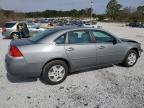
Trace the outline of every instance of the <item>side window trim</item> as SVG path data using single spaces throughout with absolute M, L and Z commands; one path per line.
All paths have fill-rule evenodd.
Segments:
M 96 40 L 92 32 L 94 30 L 88 30 L 90 37 L 91 37 L 92 43 L 96 43 Z
M 66 41 L 67 33 L 65 33 L 57 37 L 54 41 L 55 44 L 58 45 L 65 45 L 66 43 Z M 56 41 L 58 39 L 63 36 L 64 36 L 64 44 L 57 44 Z

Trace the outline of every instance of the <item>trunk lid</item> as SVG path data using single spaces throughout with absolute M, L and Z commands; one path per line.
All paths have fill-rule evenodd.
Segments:
M 10 46 L 18 46 L 29 45 L 33 44 L 33 42 L 25 38 L 23 39 L 17 39 L 13 40 L 10 42 Z

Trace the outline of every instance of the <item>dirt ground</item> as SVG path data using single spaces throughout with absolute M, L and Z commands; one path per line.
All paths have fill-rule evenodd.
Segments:
M 10 76 L 8 76 L 5 67 L 4 59 L 7 52 L 10 40 L 3 39 L 0 33 L 0 108 L 144 108 L 144 53 L 140 58 L 135 66 L 131 68 L 127 68 L 120 66 L 115 65 L 107 68 L 99 69 L 72 74 L 68 76 L 66 80 L 62 83 L 58 85 L 50 86 L 52 85 L 46 85 L 38 79 L 21 79 Z M 133 39 L 141 43 L 142 45 L 142 49 L 144 49 L 144 28 L 135 28 L 125 27 L 124 24 L 104 23 L 97 23 L 105 29 L 111 32 L 119 37 Z

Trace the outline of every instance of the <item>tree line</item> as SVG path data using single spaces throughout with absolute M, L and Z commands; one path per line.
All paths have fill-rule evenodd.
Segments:
M 110 0 L 107 5 L 106 8 L 106 10 L 104 14 L 97 15 L 96 13 L 93 13 L 93 18 L 98 18 L 100 22 L 101 21 L 104 21 L 106 19 L 110 19 L 107 21 L 119 21 L 126 22 L 135 21 L 139 21 L 144 22 L 144 5 L 136 7 L 123 7 L 120 3 L 119 5 L 118 0 Z M 12 11 L 8 11 L 1 9 L 0 10 L 0 23 L 1 25 L 3 21 L 4 23 L 4 20 L 10 20 L 8 19 L 15 20 L 23 20 L 25 18 L 37 18 L 44 17 L 42 18 L 57 17 L 65 17 L 82 18 L 86 18 L 90 17 L 90 15 L 92 10 L 91 8 L 87 8 L 85 9 L 77 10 L 75 9 L 67 11 L 55 10 L 47 10 L 40 12 L 34 12 L 20 13 Z
M 85 17 L 89 17 L 91 13 L 91 8 L 88 8 L 79 10 L 74 9 L 69 11 L 65 11 L 51 10 L 46 10 L 42 12 L 31 12 L 25 13 L 26 17 L 29 18 L 37 18 L 42 17 L 46 18 L 53 17 L 71 17 L 78 18 Z M 95 14 L 94 15 L 95 17 Z
M 120 4 L 119 4 L 117 0 L 110 0 L 107 5 L 106 8 L 106 12 L 103 14 L 98 15 L 95 13 L 93 13 L 93 18 L 97 18 L 101 21 L 103 21 L 105 19 L 109 19 L 109 21 L 119 21 L 126 22 L 135 21 L 139 21 L 144 22 L 144 5 L 136 7 L 124 7 Z M 51 17 L 67 17 L 82 18 L 86 18 L 90 17 L 91 11 L 92 11 L 91 8 L 87 8 L 85 9 L 78 10 L 74 9 L 69 11 L 62 11 L 52 10 L 48 10 L 41 12 L 33 12 L 25 13 L 26 17 L 31 18 L 35 18 L 42 17 L 46 18 Z
M 0 9 L 0 26 L 3 26 L 6 21 L 17 20 L 24 20 L 25 18 L 25 14 L 20 12 L 15 12 L 10 10 L 6 10 Z

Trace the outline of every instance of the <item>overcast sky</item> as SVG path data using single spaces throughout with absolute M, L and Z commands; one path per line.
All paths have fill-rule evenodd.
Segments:
M 53 10 L 51 9 L 56 10 L 63 10 L 78 9 L 82 9 L 90 7 L 90 3 L 89 1 L 91 0 L 0 0 L 0 8 L 6 9 L 9 10 L 13 10 L 25 12 L 34 11 Z M 99 13 L 97 14 L 102 13 L 106 12 L 105 11 L 106 4 L 110 1 L 108 0 L 94 0 L 94 12 Z M 120 4 L 123 4 L 121 5 L 125 6 L 135 7 L 139 5 L 144 5 L 144 0 L 118 0 Z

